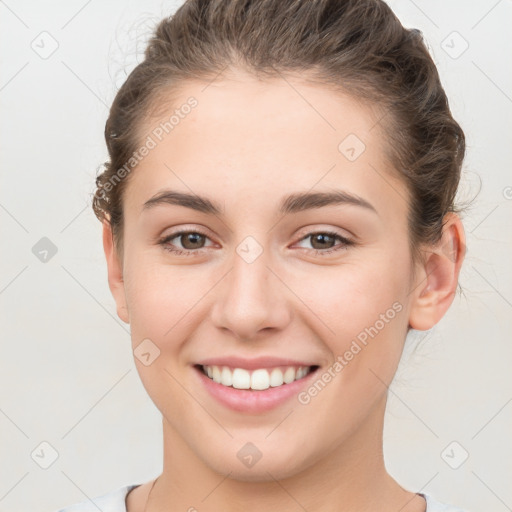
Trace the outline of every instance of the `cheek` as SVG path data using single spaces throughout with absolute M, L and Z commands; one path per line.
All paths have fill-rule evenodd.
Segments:
M 391 251 L 391 256 L 386 259 L 381 254 L 355 263 L 329 268 L 329 272 L 317 273 L 314 280 L 304 281 L 299 293 L 307 299 L 307 304 L 314 314 L 309 316 L 319 328 L 323 341 L 331 353 L 333 363 L 338 361 L 336 368 L 331 368 L 331 374 L 336 375 L 323 403 L 339 403 L 355 411 L 364 409 L 385 391 L 385 384 L 391 381 L 400 360 L 408 324 L 406 309 L 407 288 L 409 267 L 406 258 L 401 259 Z
M 338 426 L 343 423 L 345 429 L 355 429 L 376 403 L 384 397 L 386 390 L 394 375 L 401 356 L 407 323 L 406 310 L 403 303 L 406 296 L 404 283 L 407 276 L 407 267 L 391 260 L 381 260 L 372 264 L 361 263 L 341 267 L 314 279 L 314 286 L 300 290 L 303 295 L 308 289 L 307 304 L 329 329 L 322 327 L 323 341 L 331 353 L 332 359 L 330 366 L 317 376 L 321 382 L 313 383 L 300 398 L 299 403 L 308 404 L 304 409 L 305 413 L 314 409 L 318 424 L 324 425 L 326 439 L 334 433 L 342 437 L 348 432 Z M 397 272 L 397 267 L 403 269 L 403 273 Z
M 317 272 L 312 280 L 311 275 L 300 282 L 296 281 L 295 289 L 304 300 L 314 315 L 323 321 L 329 338 L 339 340 L 335 348 L 343 349 L 345 344 L 362 332 L 376 324 L 378 330 L 384 332 L 395 330 L 401 331 L 401 325 L 405 320 L 398 310 L 405 310 L 405 300 L 407 296 L 406 280 L 408 275 L 408 270 L 405 264 L 382 260 L 370 262 L 360 262 L 353 264 L 342 265 L 338 268 L 332 267 L 326 272 Z
M 194 315 L 198 304 L 212 286 L 210 272 L 193 266 L 176 266 L 164 265 L 142 255 L 135 265 L 127 266 L 127 278 L 125 282 L 126 295 L 130 314 L 130 323 L 132 330 L 132 337 L 146 337 L 157 340 L 159 344 L 164 343 L 177 338 L 178 334 L 189 328 L 194 319 Z

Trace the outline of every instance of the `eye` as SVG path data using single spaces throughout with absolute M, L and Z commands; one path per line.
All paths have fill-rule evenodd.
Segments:
M 195 255 L 202 252 L 201 250 L 204 246 L 205 239 L 208 239 L 207 235 L 199 231 L 187 231 L 183 230 L 170 234 L 157 242 L 166 250 L 177 255 Z M 180 246 L 176 247 L 175 243 L 171 242 L 177 239 Z
M 170 234 L 158 241 L 158 244 L 162 246 L 165 250 L 177 255 L 192 256 L 202 254 L 205 247 L 205 241 L 209 239 L 207 235 L 197 230 L 183 230 Z M 336 232 L 326 231 L 320 231 L 309 233 L 298 242 L 302 243 L 309 240 L 313 248 L 309 249 L 321 256 L 345 249 L 355 244 L 355 242 L 343 236 Z M 336 239 L 341 243 L 335 245 Z
M 341 250 L 345 249 L 350 246 L 355 245 L 355 242 L 343 236 L 336 232 L 324 231 L 319 231 L 317 232 L 310 233 L 303 237 L 300 242 L 308 241 L 309 240 L 316 254 L 321 255 L 329 254 Z M 337 245 L 333 245 L 337 239 L 342 243 Z

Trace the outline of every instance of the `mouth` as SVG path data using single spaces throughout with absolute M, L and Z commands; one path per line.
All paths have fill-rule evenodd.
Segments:
M 278 388 L 285 387 L 296 381 L 303 379 L 318 369 L 319 365 L 301 366 L 276 366 L 268 368 L 258 368 L 251 370 L 243 368 L 217 365 L 205 365 L 197 364 L 193 366 L 209 379 L 218 384 L 225 387 L 241 390 L 256 391 L 264 391 L 270 388 Z
M 298 397 L 299 393 L 312 383 L 322 366 L 318 364 L 310 364 L 316 360 L 308 359 L 297 359 L 263 354 L 255 358 L 249 358 L 237 356 L 228 356 L 212 357 L 194 362 L 192 367 L 196 376 L 199 388 L 205 391 L 208 396 L 221 406 L 235 412 L 255 415 L 259 415 L 290 404 L 293 399 Z

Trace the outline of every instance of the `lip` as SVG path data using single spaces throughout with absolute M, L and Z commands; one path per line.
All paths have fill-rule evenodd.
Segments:
M 301 361 L 288 358 L 279 358 L 268 356 L 261 356 L 257 358 L 248 359 L 234 356 L 229 357 L 221 357 L 204 359 L 195 363 L 195 364 L 203 366 L 226 366 L 230 368 L 240 368 L 250 370 L 288 366 L 301 367 L 318 366 L 320 365 L 318 363 L 310 361 Z
M 278 387 L 271 387 L 265 390 L 243 390 L 225 386 L 215 382 L 203 373 L 199 365 L 196 365 L 192 367 L 200 382 L 200 383 L 215 400 L 222 405 L 234 411 L 245 413 L 259 414 L 279 407 L 298 395 L 301 390 L 309 385 L 312 378 L 317 375 L 319 367 L 315 364 L 316 368 L 303 378 Z M 262 368 L 261 363 L 257 363 L 261 365 L 252 369 Z M 225 363 L 228 359 L 222 359 Z M 312 366 L 314 365 L 303 365 L 301 366 Z M 282 363 L 283 359 L 278 361 Z M 263 367 L 272 367 L 267 365 Z M 296 363 L 291 364 L 293 367 Z

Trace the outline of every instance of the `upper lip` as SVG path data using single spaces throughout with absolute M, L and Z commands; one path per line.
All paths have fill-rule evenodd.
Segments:
M 227 357 L 215 357 L 202 360 L 196 363 L 197 365 L 208 366 L 225 366 L 233 368 L 239 368 L 251 370 L 284 366 L 304 367 L 315 366 L 319 366 L 309 360 L 309 362 L 288 358 L 281 358 L 269 356 L 263 356 L 256 358 L 249 359 L 233 356 Z

